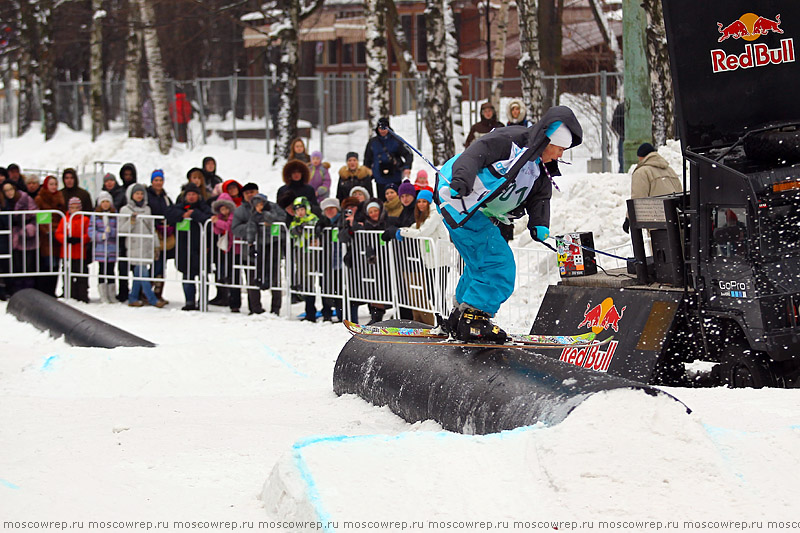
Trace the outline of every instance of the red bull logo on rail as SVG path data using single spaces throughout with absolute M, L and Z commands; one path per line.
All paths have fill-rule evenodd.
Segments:
M 591 328 L 594 333 L 597 334 L 610 328 L 617 333 L 619 330 L 619 322 L 623 315 L 626 307 L 624 306 L 618 311 L 611 298 L 606 298 L 603 302 L 593 307 L 588 302 L 583 321 L 578 325 L 578 329 L 585 326 Z
M 712 66 L 714 73 L 733 71 L 742 69 L 795 62 L 795 52 L 792 38 L 780 40 L 781 47 L 770 49 L 765 43 L 746 44 L 743 54 L 729 54 L 720 49 L 711 50 Z M 752 13 L 747 13 L 728 25 L 718 22 L 718 31 L 721 35 L 717 41 L 721 43 L 731 38 L 746 41 L 754 41 L 770 33 L 784 34 L 784 30 L 780 28 L 781 23 L 780 14 L 775 15 L 774 20 Z
M 606 372 L 613 358 L 618 342 L 611 340 L 605 351 L 601 351 L 599 343 L 581 347 L 564 347 L 559 360 L 570 364 L 602 372 Z M 584 313 L 584 317 L 577 328 L 588 327 L 596 334 L 609 329 L 619 333 L 619 323 L 625 313 L 626 305 L 618 310 L 611 297 L 604 299 L 601 303 L 594 306 L 589 302 Z

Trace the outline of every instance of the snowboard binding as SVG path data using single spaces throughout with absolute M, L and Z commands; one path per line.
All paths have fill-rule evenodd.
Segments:
M 467 342 L 474 342 L 504 344 L 508 339 L 506 332 L 492 322 L 489 314 L 477 309 L 469 307 L 463 311 L 456 306 L 446 320 L 437 314 L 437 321 L 442 331 L 446 333 L 452 338 Z

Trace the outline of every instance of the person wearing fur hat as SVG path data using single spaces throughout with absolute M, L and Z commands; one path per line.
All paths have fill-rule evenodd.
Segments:
M 164 307 L 168 302 L 162 298 L 157 297 L 152 289 L 151 278 L 151 266 L 155 257 L 155 222 L 151 215 L 150 209 L 147 203 L 147 190 L 145 184 L 135 183 L 127 190 L 128 204 L 121 209 L 120 214 L 129 216 L 123 216 L 120 221 L 120 232 L 129 234 L 128 241 L 128 247 L 129 261 L 133 271 L 133 281 L 127 304 L 132 307 L 140 307 L 144 304 L 140 299 L 140 294 L 144 294 L 146 302 L 158 308 Z
M 176 261 L 178 269 L 183 275 L 183 289 L 186 301 L 181 310 L 190 311 L 199 309 L 196 298 L 198 284 L 195 280 L 200 274 L 201 248 L 204 244 L 201 238 L 204 223 L 210 218 L 211 214 L 209 206 L 202 198 L 201 193 L 202 189 L 190 182 L 184 185 L 177 202 L 167 210 L 167 223 L 176 225 L 177 241 L 177 248 Z
M 103 190 L 98 194 L 95 214 L 91 218 L 91 223 L 89 227 L 89 236 L 94 245 L 93 258 L 98 263 L 99 271 L 98 290 L 102 304 L 116 302 L 116 286 L 114 280 L 114 270 L 117 259 L 117 218 L 109 215 L 116 213 L 113 201 L 113 197 L 107 190 Z
M 234 238 L 232 232 L 233 215 L 236 206 L 231 196 L 224 192 L 212 203 L 212 215 L 211 220 L 213 232 L 216 237 L 216 246 L 212 253 L 217 275 L 217 283 L 224 285 L 229 285 L 233 283 L 234 263 L 235 256 L 239 253 L 239 245 L 234 246 Z M 228 287 L 217 286 L 218 296 L 224 295 L 232 313 L 239 313 L 241 304 L 240 297 L 238 302 L 232 302 L 229 296 L 230 291 Z
M 86 244 L 90 242 L 88 232 L 90 225 L 90 218 L 78 213 L 82 208 L 81 198 L 74 196 L 68 201 L 68 216 L 62 218 L 55 233 L 56 240 L 61 244 L 61 258 L 70 261 L 71 271 L 79 276 L 70 277 L 70 292 L 72 298 L 85 303 L 89 303 L 88 290 L 88 263 L 86 259 Z
M 364 158 L 364 165 L 371 168 L 377 187 L 377 195 L 383 202 L 385 199 L 384 190 L 387 183 L 395 183 L 399 185 L 403 179 L 409 177 L 413 156 L 403 143 L 390 133 L 389 117 L 383 117 L 378 120 L 375 130 L 376 135 L 371 138 L 366 146 Z
M 582 128 L 571 109 L 563 106 L 549 108 L 540 121 L 531 127 L 515 126 L 500 128 L 483 136 L 463 152 L 446 162 L 440 170 L 436 193 L 438 208 L 444 219 L 452 241 L 466 264 L 456 290 L 455 307 L 444 325 L 451 335 L 462 340 L 504 343 L 507 337 L 506 333 L 490 321 L 500 306 L 513 293 L 516 274 L 514 257 L 497 224 L 513 224 L 514 219 L 528 215 L 528 228 L 533 239 L 542 242 L 549 236 L 550 204 L 554 176 L 559 176 L 557 161 L 566 150 L 582 143 Z
M 282 174 L 284 185 L 278 189 L 277 194 L 278 198 L 287 191 L 291 191 L 295 194 L 295 198 L 302 196 L 308 200 L 314 213 L 319 215 L 319 206 L 314 188 L 309 185 L 310 177 L 310 171 L 308 165 L 298 160 L 290 160 L 284 166 L 282 170 Z
M 55 272 L 59 270 L 58 263 L 60 259 L 60 244 L 53 237 L 61 217 L 53 215 L 48 223 L 38 223 L 40 247 L 40 270 L 47 272 Z M 58 179 L 54 176 L 47 176 L 35 200 L 38 210 L 58 211 L 66 214 L 67 207 L 62 194 L 58 189 Z M 58 281 L 58 275 L 37 276 L 35 283 L 35 288 L 55 298 Z
M 507 126 L 520 125 L 528 128 L 534 124 L 527 117 L 527 108 L 521 100 L 517 99 L 512 99 L 507 106 Z
M 25 188 L 26 186 L 25 192 L 27 192 L 30 197 L 35 200 L 36 197 L 41 189 L 41 185 L 39 181 L 39 176 L 36 174 L 27 174 L 24 176 Z
M 360 186 L 367 190 L 370 196 L 374 196 L 372 171 L 369 167 L 359 164 L 358 152 L 348 152 L 346 156 L 346 164 L 338 170 L 339 178 L 336 196 L 340 202 L 351 195 L 350 190 L 356 186 Z
M 311 153 L 311 161 L 309 167 L 311 175 L 309 185 L 315 190 L 317 202 L 319 203 L 330 196 L 331 179 L 329 173 L 330 163 L 322 161 L 322 154 L 319 150 Z
M 472 126 L 465 142 L 465 149 L 469 147 L 474 141 L 494 130 L 494 129 L 503 127 L 503 124 L 497 120 L 497 114 L 493 104 L 488 101 L 481 105 L 480 110 L 481 119 Z
M 36 217 L 32 214 L 16 214 L 6 218 L 5 223 L 11 227 L 11 240 L 12 272 L 19 274 L 36 271 L 37 239 Z M 37 207 L 35 201 L 23 190 L 18 189 L 10 179 L 0 186 L 0 210 L 7 212 L 35 211 Z M 19 275 L 9 280 L 8 291 L 10 295 L 19 290 L 34 287 L 34 277 Z

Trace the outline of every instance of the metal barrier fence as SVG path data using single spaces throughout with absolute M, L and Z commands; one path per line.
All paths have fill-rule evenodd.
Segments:
M 347 319 L 363 303 L 391 310 L 396 318 L 404 308 L 416 319 L 431 323 L 435 312 L 446 316 L 452 307 L 456 287 L 464 265 L 451 241 L 415 238 L 384 242 L 379 231 L 357 231 L 350 243 L 341 242 L 338 229 L 305 227 L 289 230 L 285 224 L 260 225 L 252 236 L 236 235 L 229 229 L 209 219 L 203 225 L 187 219 L 171 227 L 162 216 L 88 212 L 78 212 L 66 217 L 60 211 L 23 211 L 0 213 L 0 278 L 15 280 L 32 277 L 59 278 L 66 296 L 88 301 L 89 280 L 95 280 L 100 292 L 104 283 L 113 287 L 125 282 L 181 284 L 187 301 L 196 299 L 201 311 L 208 311 L 208 291 L 212 285 L 238 292 L 237 297 L 245 290 L 251 308 L 260 305 L 261 291 L 271 292 L 271 309 L 291 317 L 291 297 L 308 298 Z M 529 324 L 547 286 L 559 280 L 554 253 L 539 248 L 512 248 L 517 266 L 516 291 L 501 308 L 496 319 L 504 324 L 523 326 Z
M 238 145 L 240 140 L 251 139 L 263 141 L 267 154 L 273 149 L 279 102 L 275 79 L 268 77 L 231 77 L 167 80 L 167 86 L 172 117 L 176 121 L 175 91 L 184 92 L 193 109 L 185 141 L 190 145 L 206 143 L 209 135 L 217 135 Z M 324 153 L 326 136 L 349 131 L 360 124 L 347 125 L 368 119 L 366 100 L 366 78 L 363 73 L 331 74 L 298 78 L 299 107 L 298 111 L 300 135 L 310 140 Z M 588 117 L 592 127 L 584 127 L 587 137 L 584 141 L 592 156 L 602 162 L 602 170 L 608 170 L 616 147 L 615 137 L 608 131 L 622 74 L 602 72 L 576 75 L 546 76 L 544 80 L 547 103 L 553 105 L 561 103 L 579 107 L 581 116 Z M 398 121 L 394 126 L 401 135 L 421 146 L 425 137 L 424 127 L 426 82 L 423 73 L 421 79 L 404 79 L 395 74 L 389 80 L 389 113 L 394 116 L 414 114 L 414 121 Z M 90 129 L 88 82 L 59 82 L 56 92 L 56 110 L 58 121 L 76 130 Z M 462 112 L 464 132 L 480 119 L 479 107 L 489 96 L 493 79 L 470 76 L 459 76 L 462 88 Z M 127 111 L 124 99 L 124 80 L 104 81 L 105 110 L 109 121 L 127 123 Z M 143 84 L 143 115 L 150 118 L 144 121 L 146 134 L 154 135 L 152 105 L 147 84 Z M 521 78 L 504 78 L 504 95 L 517 96 L 521 94 Z M 173 123 L 173 135 L 183 143 L 183 128 Z M 595 131 L 602 133 L 595 138 L 587 133 Z M 498 109 L 502 119 L 505 109 Z

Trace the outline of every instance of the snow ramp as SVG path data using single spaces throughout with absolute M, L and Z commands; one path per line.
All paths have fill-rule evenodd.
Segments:
M 344 345 L 334 368 L 333 385 L 336 395 L 355 394 L 377 406 L 387 406 L 396 414 L 411 423 L 426 420 L 434 420 L 447 430 L 467 434 L 488 434 L 536 424 L 554 425 L 564 420 L 577 406 L 595 393 L 617 389 L 632 389 L 652 396 L 664 395 L 679 401 L 667 393 L 649 385 L 564 363 L 530 349 L 502 346 L 488 348 L 456 346 L 439 343 L 423 343 L 413 339 L 392 339 L 391 343 L 356 335 Z M 391 321 L 391 325 L 412 326 L 416 324 L 402 321 Z

